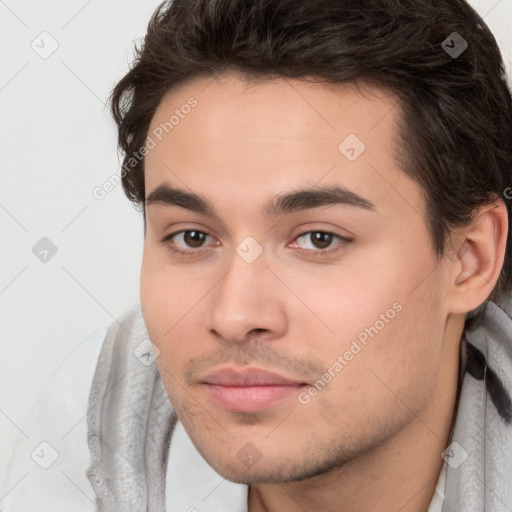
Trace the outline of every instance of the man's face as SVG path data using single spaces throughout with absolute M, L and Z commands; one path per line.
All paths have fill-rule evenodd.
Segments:
M 255 483 L 292 480 L 320 474 L 383 443 L 420 416 L 432 400 L 444 347 L 446 268 L 436 260 L 426 226 L 426 205 L 419 186 L 399 169 L 393 157 L 399 112 L 394 98 L 377 89 L 367 88 L 364 94 L 352 86 L 317 84 L 281 79 L 250 87 L 235 75 L 224 75 L 222 79 L 202 78 L 167 94 L 154 116 L 148 134 L 156 144 L 146 157 L 146 198 L 162 185 L 204 197 L 217 215 L 171 204 L 170 194 L 154 194 L 146 209 L 147 223 L 141 277 L 141 304 L 149 335 L 161 352 L 157 364 L 172 404 L 195 446 L 215 470 L 232 481 Z M 250 367 L 272 371 L 292 381 L 295 385 L 233 386 L 213 385 L 209 374 L 227 367 L 239 372 Z M 334 188 L 350 191 L 341 200 L 311 207 L 311 193 L 286 203 L 277 212 L 264 206 L 298 190 Z

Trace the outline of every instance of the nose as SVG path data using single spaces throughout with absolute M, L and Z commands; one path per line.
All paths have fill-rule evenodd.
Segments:
M 236 343 L 242 343 L 254 338 L 265 340 L 277 338 L 283 335 L 287 328 L 287 315 L 284 301 L 285 293 L 282 284 L 268 268 L 263 254 L 252 263 L 248 263 L 235 253 L 232 259 L 232 265 L 227 273 L 214 288 L 209 296 L 209 306 L 207 318 L 207 329 L 229 342 Z

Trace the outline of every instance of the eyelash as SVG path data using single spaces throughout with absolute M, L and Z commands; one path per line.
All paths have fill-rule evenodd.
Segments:
M 329 248 L 316 251 L 307 249 L 298 249 L 299 252 L 309 255 L 314 255 L 315 257 L 330 254 L 334 254 L 344 249 L 347 244 L 353 241 L 353 238 L 349 238 L 326 230 L 317 229 L 304 232 L 296 236 L 294 240 L 302 237 L 302 236 L 314 233 L 323 233 L 331 235 L 334 237 L 339 239 L 342 243 L 338 244 L 335 249 Z M 169 242 L 177 235 L 189 232 L 195 232 L 210 236 L 212 236 L 208 232 L 191 229 L 187 229 L 183 230 L 177 231 L 165 236 L 160 242 L 163 243 L 174 253 L 187 257 L 194 257 L 203 252 L 204 248 L 200 248 L 195 250 L 186 251 L 175 247 Z

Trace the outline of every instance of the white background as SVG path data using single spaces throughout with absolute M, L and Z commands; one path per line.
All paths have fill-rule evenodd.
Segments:
M 54 1 L 0 0 L 0 277 L 0 482 L 7 455 L 42 389 L 62 362 L 91 331 L 109 324 L 138 300 L 138 282 L 143 238 L 142 217 L 124 197 L 120 184 L 101 201 L 93 197 L 92 190 L 110 178 L 119 168 L 114 125 L 104 104 L 112 87 L 125 73 L 132 56 L 134 39 L 143 37 L 150 16 L 159 2 L 152 0 L 76 0 Z M 500 44 L 509 72 L 512 66 L 512 0 L 481 0 L 470 2 L 484 18 Z M 30 46 L 44 30 L 58 42 L 58 48 L 48 59 L 42 59 Z M 48 237 L 59 250 L 47 263 L 40 262 L 31 249 L 42 237 Z

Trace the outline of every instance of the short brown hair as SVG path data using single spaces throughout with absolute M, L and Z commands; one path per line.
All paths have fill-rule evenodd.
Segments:
M 145 144 L 151 120 L 164 95 L 169 91 L 195 78 L 213 76 L 224 70 L 238 71 L 249 81 L 285 77 L 307 80 L 309 76 L 331 83 L 366 81 L 391 92 L 399 101 L 401 112 L 398 159 L 402 169 L 423 188 L 427 202 L 427 223 L 436 255 L 443 256 L 450 230 L 470 224 L 479 206 L 491 204 L 510 190 L 512 166 L 512 100 L 500 51 L 493 35 L 472 7 L 464 0 L 278 0 L 174 0 L 161 3 L 150 20 L 145 38 L 140 46 L 135 45 L 135 60 L 130 70 L 117 84 L 111 94 L 110 105 L 118 130 L 119 147 L 124 156 L 122 182 L 128 198 L 139 205 L 145 204 L 144 159 L 129 166 L 130 157 Z M 508 199 L 509 232 L 504 263 L 497 284 L 488 299 L 495 300 L 512 287 L 511 203 Z M 467 43 L 465 51 L 455 56 L 447 51 L 457 40 L 459 45 Z

